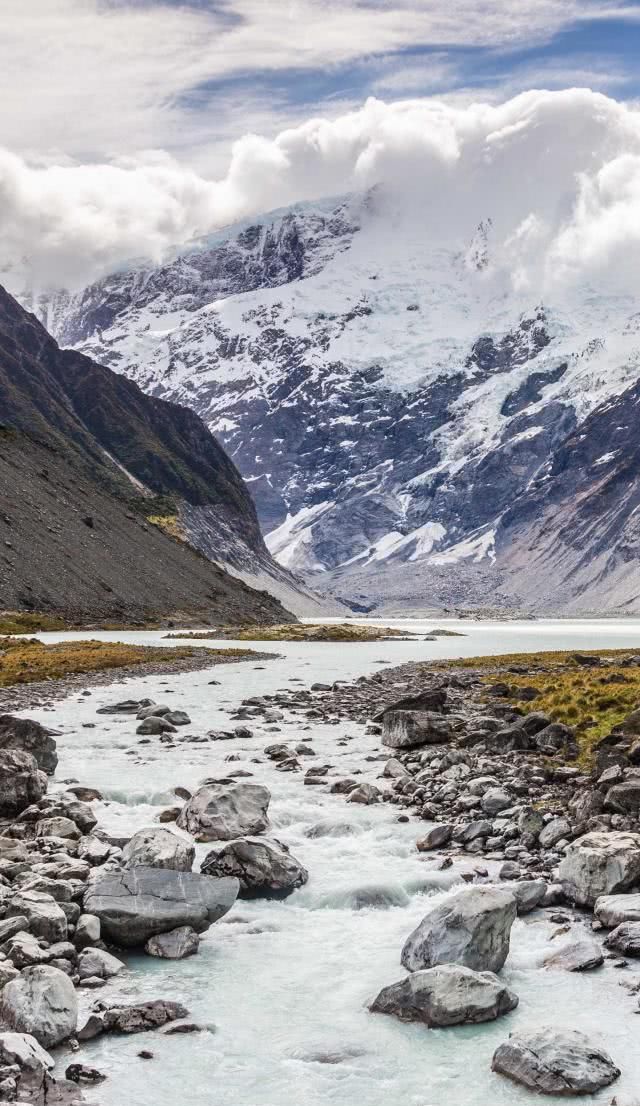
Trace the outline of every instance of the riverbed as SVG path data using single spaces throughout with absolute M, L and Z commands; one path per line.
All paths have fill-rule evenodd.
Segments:
M 582 1029 L 606 1047 L 624 1074 L 616 1086 L 588 1100 L 608 1104 L 615 1094 L 640 1095 L 637 1002 L 620 984 L 640 979 L 636 969 L 605 967 L 585 974 L 555 973 L 541 967 L 555 925 L 540 911 L 516 922 L 504 977 L 521 1001 L 515 1013 L 484 1026 L 431 1031 L 366 1011 L 380 988 L 404 976 L 399 960 L 402 944 L 432 902 L 479 862 L 471 857 L 445 872 L 434 871 L 434 857 L 414 850 L 421 822 L 399 823 L 393 806 L 357 807 L 319 787 L 304 787 L 301 773 L 283 774 L 261 755 L 265 745 L 278 741 L 311 743 L 318 756 L 308 763 L 330 765 L 329 780 L 361 772 L 360 779 L 375 782 L 383 767 L 379 739 L 347 720 L 324 726 L 289 717 L 278 729 L 250 721 L 255 737 L 212 744 L 139 745 L 132 717 L 96 715 L 97 708 L 123 697 L 150 697 L 189 712 L 189 734 L 230 727 L 228 711 L 247 696 L 371 674 L 381 667 L 411 661 L 548 649 L 640 648 L 640 620 L 473 622 L 436 621 L 438 626 L 461 631 L 466 637 L 344 645 L 301 643 L 256 646 L 281 657 L 172 676 L 147 676 L 77 694 L 47 710 L 24 712 L 60 729 L 57 781 L 73 779 L 101 790 L 105 801 L 93 805 L 103 828 L 121 837 L 152 823 L 161 809 L 175 804 L 174 786 L 195 788 L 200 780 L 242 767 L 271 789 L 271 833 L 285 842 L 310 872 L 309 883 L 283 902 L 240 901 L 205 937 L 198 956 L 178 963 L 128 956 L 129 970 L 96 994 L 81 996 L 85 1006 L 95 999 L 171 998 L 183 1002 L 205 1031 L 187 1036 L 104 1037 L 82 1048 L 82 1059 L 106 1072 L 109 1079 L 88 1097 L 107 1106 L 172 1106 L 183 1100 L 191 1106 L 401 1106 L 493 1106 L 541 1101 L 490 1071 L 492 1052 L 513 1030 L 541 1023 Z M 163 633 L 91 633 L 94 638 L 163 644 Z M 386 620 L 381 624 L 407 627 L 423 634 L 436 625 L 433 620 Z M 138 1058 L 141 1047 L 153 1050 L 153 1061 Z M 71 635 L 43 634 L 43 640 L 60 640 Z M 198 846 L 200 860 L 211 846 Z

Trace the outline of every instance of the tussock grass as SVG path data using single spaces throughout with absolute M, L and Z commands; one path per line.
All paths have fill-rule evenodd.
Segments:
M 62 618 L 41 613 L 21 612 L 8 612 L 0 612 L 0 634 L 24 634 L 51 631 L 63 631 L 69 627 Z
M 180 523 L 178 515 L 151 515 L 147 517 L 147 521 L 160 529 L 169 536 L 181 542 L 187 542 L 187 537 Z
M 614 663 L 638 654 L 632 650 L 599 649 L 592 652 L 610 662 L 604 666 L 586 667 L 578 664 L 570 652 L 551 651 L 532 654 L 509 654 L 501 656 L 470 658 L 450 662 L 458 667 L 480 670 L 491 669 L 491 674 L 483 677 L 485 683 L 506 682 L 512 690 L 533 686 L 539 693 L 536 699 L 525 702 L 514 699 L 525 712 L 542 711 L 554 720 L 574 727 L 580 751 L 578 765 L 587 770 L 592 767 L 594 748 L 598 741 L 640 705 L 640 668 Z M 526 673 L 515 673 L 508 670 L 510 666 L 528 668 Z
M 41 681 L 62 679 L 68 676 L 86 673 L 94 673 L 116 668 L 128 667 L 158 662 L 170 662 L 192 658 L 238 658 L 252 656 L 253 650 L 240 648 L 220 649 L 204 649 L 197 647 L 156 647 L 88 640 L 49 644 L 45 644 L 36 639 L 24 639 L 5 637 L 0 639 L 0 688 Z
M 165 638 L 178 639 L 212 639 L 227 638 L 250 641 L 315 642 L 373 642 L 384 641 L 390 638 L 405 638 L 409 635 L 404 631 L 390 628 L 343 624 L 322 624 L 308 625 L 295 623 L 270 626 L 221 627 L 217 630 L 166 634 Z

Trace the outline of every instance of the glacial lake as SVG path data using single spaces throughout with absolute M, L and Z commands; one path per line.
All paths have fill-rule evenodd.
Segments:
M 302 773 L 282 774 L 260 754 L 269 742 L 310 742 L 334 779 L 362 770 L 361 780 L 376 781 L 383 763 L 364 759 L 381 753 L 380 740 L 349 721 L 323 726 L 289 716 L 278 734 L 251 720 L 254 738 L 213 744 L 137 745 L 134 718 L 96 715 L 97 708 L 125 697 L 164 699 L 191 715 L 190 734 L 230 726 L 228 711 L 246 697 L 368 674 L 405 661 L 548 649 L 637 648 L 640 654 L 640 620 L 482 622 L 402 619 L 377 621 L 425 633 L 434 626 L 460 630 L 467 637 L 350 645 L 258 643 L 256 649 L 281 654 L 280 659 L 227 665 L 177 676 L 138 677 L 55 703 L 51 709 L 22 712 L 63 730 L 56 782 L 72 778 L 101 790 L 105 801 L 93 805 L 103 827 L 123 836 L 152 823 L 161 809 L 175 804 L 174 786 L 196 787 L 201 779 L 229 772 L 228 756 L 270 788 L 272 835 L 284 841 L 310 871 L 309 883 L 283 902 L 241 901 L 205 936 L 198 956 L 179 963 L 129 955 L 128 970 L 98 992 L 80 993 L 84 1009 L 95 999 L 132 1001 L 162 997 L 182 1001 L 206 1031 L 194 1035 L 106 1037 L 82 1047 L 81 1060 L 102 1069 L 110 1078 L 86 1097 L 107 1106 L 318 1106 L 498 1106 L 545 1102 L 558 1106 L 567 1099 L 534 1096 L 490 1071 L 492 1052 L 514 1030 L 541 1024 L 582 1029 L 606 1047 L 624 1074 L 613 1087 L 584 1100 L 605 1105 L 614 1095 L 640 1098 L 637 1000 L 619 984 L 640 980 L 635 963 L 620 972 L 610 965 L 584 974 L 552 972 L 541 967 L 556 926 L 537 912 L 516 922 L 504 978 L 521 999 L 516 1012 L 485 1026 L 431 1030 L 367 1012 L 367 1005 L 382 987 L 403 977 L 399 950 L 429 905 L 448 894 L 452 876 L 479 863 L 470 857 L 446 872 L 433 871 L 434 856 L 415 852 L 421 822 L 398 824 L 395 806 L 358 807 L 319 788 L 302 786 Z M 164 644 L 162 632 L 39 635 L 48 642 L 72 636 Z M 394 904 L 383 907 L 361 906 L 371 896 Z M 154 1051 L 151 1062 L 137 1057 L 142 1048 Z M 307 836 L 321 822 L 324 836 Z M 345 747 L 336 744 L 343 735 L 353 738 Z M 200 860 L 212 847 L 198 846 Z

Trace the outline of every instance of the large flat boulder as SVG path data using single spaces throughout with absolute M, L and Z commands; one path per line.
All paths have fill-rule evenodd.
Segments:
M 230 878 L 218 879 L 196 873 L 144 867 L 135 867 L 130 869 L 111 871 L 93 870 L 84 897 L 84 911 L 99 917 L 102 935 L 121 947 L 135 947 L 144 945 L 150 938 L 183 926 L 189 926 L 201 933 L 230 910 L 239 892 L 238 879 Z
M 134 834 L 123 850 L 124 863 L 127 868 L 139 866 L 155 868 L 163 868 L 178 871 L 191 871 L 195 855 L 195 848 L 193 844 L 169 830 L 161 827 L 152 827 L 141 830 Z
M 59 731 L 51 731 L 36 721 L 5 714 L 0 716 L 0 750 L 16 750 L 28 753 L 34 757 L 39 769 L 51 776 L 55 773 L 58 761 L 54 736 Z
M 245 836 L 253 836 L 263 833 L 269 826 L 267 814 L 270 798 L 270 791 L 262 785 L 239 783 L 235 784 L 208 784 L 201 787 L 185 805 L 177 819 L 178 828 L 187 830 L 199 841 L 226 841 Z
M 72 982 L 63 971 L 47 964 L 25 968 L 18 977 L 6 984 L 0 996 L 0 1016 L 6 1025 L 18 1032 L 32 1035 L 43 1048 L 51 1048 L 72 1036 L 76 1033 L 78 1014 L 78 999 Z
M 40 770 L 34 757 L 29 753 L 15 749 L 0 750 L 0 817 L 12 817 L 20 814 L 30 806 L 40 801 L 47 791 L 47 778 L 44 772 Z
M 464 1024 L 471 1024 L 493 1020 L 513 1010 L 518 1004 L 518 998 L 491 972 L 480 973 L 458 965 L 446 964 L 412 973 L 405 979 L 382 990 L 370 1007 L 371 1011 L 395 1015 L 401 1020 L 422 1022 L 430 1027 L 443 1027 Z
M 547 1027 L 528 1032 L 514 1033 L 494 1053 L 491 1069 L 538 1093 L 561 1096 L 593 1093 L 613 1083 L 620 1076 L 620 1071 L 607 1053 L 579 1031 Z
M 288 895 L 308 881 L 308 872 L 298 860 L 292 856 L 287 847 L 277 840 L 257 837 L 247 837 L 230 842 L 221 849 L 209 853 L 202 864 L 201 871 L 212 876 L 236 876 L 240 885 L 239 898 L 267 897 L 280 898 Z
M 599 897 L 625 891 L 634 886 L 640 879 L 640 834 L 620 831 L 594 831 L 577 839 L 566 848 L 565 855 L 559 866 L 559 880 L 567 897 L 576 904 L 592 907 Z
M 411 748 L 425 745 L 447 743 L 451 738 L 451 723 L 445 716 L 433 711 L 392 710 L 384 713 L 383 724 L 382 743 L 386 746 L 397 749 Z
M 604 925 L 608 927 L 615 927 L 626 922 L 640 922 L 640 892 L 630 894 L 606 895 L 597 899 L 594 908 L 594 913 L 597 919 Z
M 374 723 L 382 722 L 387 713 L 397 711 L 411 711 L 440 713 L 444 710 L 447 699 L 447 688 L 430 688 L 422 691 L 412 696 L 406 697 L 391 703 L 385 707 L 371 719 Z
M 511 928 L 516 917 L 516 902 L 512 894 L 505 890 L 491 887 L 468 887 L 457 892 L 428 912 L 406 942 L 402 951 L 401 962 L 411 972 L 447 963 L 459 964 L 474 971 L 499 971 L 503 966 L 509 951 Z

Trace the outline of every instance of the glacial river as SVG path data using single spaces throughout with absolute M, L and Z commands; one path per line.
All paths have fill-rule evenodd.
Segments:
M 302 774 L 281 774 L 261 754 L 264 746 L 274 741 L 311 742 L 319 757 L 310 763 L 331 764 L 330 779 L 363 771 L 361 778 L 375 781 L 383 764 L 364 758 L 381 752 L 378 738 L 364 735 L 364 728 L 348 722 L 321 726 L 288 717 L 277 734 L 251 720 L 254 738 L 210 744 L 139 745 L 132 717 L 96 715 L 96 708 L 125 697 L 150 697 L 186 710 L 192 719 L 189 734 L 231 727 L 227 711 L 245 697 L 367 674 L 404 661 L 547 649 L 640 648 L 640 621 L 459 622 L 385 620 L 423 633 L 435 625 L 461 630 L 467 637 L 425 641 L 346 645 L 300 644 L 257 645 L 258 649 L 281 653 L 280 659 L 236 664 L 178 676 L 140 677 L 56 703 L 50 711 L 25 712 L 60 729 L 58 780 L 73 779 L 101 789 L 105 802 L 93 805 L 103 827 L 121 836 L 153 823 L 160 809 L 176 803 L 172 790 L 178 784 L 193 790 L 201 780 L 242 766 L 271 789 L 271 829 L 309 869 L 309 883 L 283 902 L 241 901 L 204 937 L 198 957 L 171 963 L 135 955 L 126 958 L 130 969 L 102 990 L 80 995 L 85 1007 L 96 998 L 128 1001 L 160 997 L 182 1001 L 205 1030 L 196 1035 L 104 1037 L 82 1048 L 82 1059 L 108 1073 L 108 1080 L 86 1097 L 105 1106 L 436 1106 L 497 1106 L 544 1101 L 490 1072 L 492 1052 L 514 1029 L 540 1024 L 583 1029 L 605 1046 L 624 1073 L 617 1085 L 586 1101 L 640 1100 L 637 1000 L 619 984 L 640 979 L 634 965 L 621 971 L 609 966 L 584 974 L 552 972 L 541 967 L 555 925 L 540 911 L 516 922 L 504 978 L 521 999 L 517 1011 L 486 1026 L 431 1030 L 367 1012 L 367 1005 L 382 986 L 402 978 L 401 945 L 432 902 L 449 893 L 450 882 L 475 863 L 471 858 L 443 873 L 434 871 L 434 858 L 414 851 L 421 823 L 398 824 L 394 806 L 360 807 L 302 783 Z M 162 633 L 92 633 L 95 638 L 160 644 Z M 136 1055 L 144 1047 L 154 1051 L 154 1060 L 144 1061 Z M 344 747 L 336 743 L 344 735 L 354 738 Z M 323 836 L 308 836 L 322 822 Z M 391 906 L 364 905 L 378 898 Z M 46 641 L 72 636 L 45 634 Z M 212 847 L 199 846 L 200 858 Z M 545 1098 L 558 1106 L 565 1099 Z

